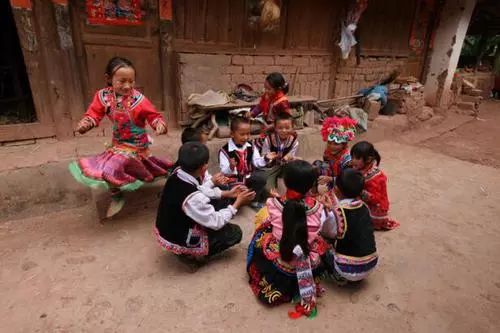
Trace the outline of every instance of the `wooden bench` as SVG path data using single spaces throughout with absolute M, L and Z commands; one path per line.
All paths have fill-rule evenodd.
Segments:
M 247 102 L 242 100 L 237 100 L 224 104 L 206 106 L 200 105 L 191 105 L 190 108 L 191 119 L 194 121 L 191 127 L 196 128 L 205 122 L 211 121 L 212 128 L 209 134 L 209 139 L 212 139 L 219 128 L 219 126 L 216 120 L 216 112 L 227 112 L 229 115 L 229 111 L 242 108 L 251 108 L 259 104 L 260 99 L 257 99 L 251 102 Z M 317 99 L 311 96 L 306 96 L 297 95 L 293 96 L 288 96 L 288 98 L 291 108 L 302 106 L 304 110 L 308 110 L 310 105 L 316 103 Z

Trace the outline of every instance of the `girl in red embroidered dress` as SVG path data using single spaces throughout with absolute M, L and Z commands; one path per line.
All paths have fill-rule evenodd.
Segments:
M 112 199 L 107 216 L 109 217 L 115 214 L 122 208 L 124 203 L 121 192 L 134 190 L 138 188 L 145 182 L 151 182 L 157 177 L 168 175 L 168 171 L 173 163 L 152 156 L 149 150 L 150 139 L 146 132 L 145 127 L 147 122 L 155 131 L 158 135 L 167 133 L 167 126 L 161 115 L 147 98 L 134 88 L 135 80 L 135 70 L 132 63 L 127 59 L 116 57 L 110 60 L 106 68 L 105 76 L 108 86 L 98 91 L 83 118 L 79 123 L 76 130 L 82 135 L 98 125 L 106 115 L 113 123 L 113 137 L 111 146 L 104 152 L 96 156 L 86 157 L 70 164 L 70 171 L 77 180 L 88 186 L 101 186 L 112 191 Z
M 365 187 L 362 193 L 362 198 L 369 208 L 375 230 L 389 230 L 397 228 L 400 224 L 388 216 L 389 206 L 389 201 L 387 191 L 387 178 L 385 174 L 379 167 L 381 158 L 378 152 L 370 142 L 362 141 L 353 146 L 351 150 L 352 163 L 352 167 L 361 171 L 365 179 Z
M 258 105 L 251 110 L 251 117 L 255 118 L 261 115 L 267 125 L 272 126 L 276 117 L 281 113 L 285 113 L 291 116 L 290 105 L 286 95 L 290 87 L 281 73 L 273 72 L 266 77 L 264 84 L 265 92 Z

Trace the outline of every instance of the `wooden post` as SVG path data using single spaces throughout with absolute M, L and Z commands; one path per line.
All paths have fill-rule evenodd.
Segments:
M 71 118 L 74 126 L 81 118 L 85 110 L 85 105 L 82 93 L 82 88 L 79 69 L 77 61 L 75 48 L 73 40 L 70 15 L 70 11 L 68 7 L 68 0 L 52 0 L 55 18 L 59 44 L 59 53 L 63 62 L 60 64 L 64 70 L 63 72 L 64 80 L 69 98 L 68 103 L 69 114 Z
M 163 108 L 166 112 L 166 116 L 170 126 L 177 126 L 177 114 L 175 111 L 178 106 L 176 100 L 176 76 L 175 63 L 176 59 L 172 43 L 174 35 L 174 30 L 172 18 L 172 0 L 160 0 L 159 6 L 160 26 L 160 59 L 162 71 L 163 101 Z
M 69 100 L 71 99 L 69 92 L 66 76 L 68 71 L 65 65 L 67 61 L 61 51 L 58 38 L 57 29 L 52 6 L 51 7 L 39 0 L 34 2 L 33 10 L 38 22 L 39 35 L 43 43 L 40 43 L 40 48 L 44 61 L 46 75 L 46 81 L 45 83 L 51 105 L 52 116 L 55 127 L 56 135 L 58 139 L 65 139 L 73 136 L 70 106 Z

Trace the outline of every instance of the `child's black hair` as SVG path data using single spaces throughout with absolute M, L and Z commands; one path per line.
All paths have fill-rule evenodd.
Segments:
M 315 173 L 317 176 L 318 177 L 327 175 L 327 174 L 329 167 L 329 163 L 321 160 L 315 160 L 312 164 L 313 169 Z
M 184 144 L 188 142 L 199 142 L 201 141 L 201 137 L 205 132 L 205 130 L 201 127 L 194 128 L 190 127 L 186 127 L 183 131 L 181 135 L 181 140 L 182 144 Z
M 273 89 L 283 91 L 283 93 L 287 94 L 289 90 L 289 85 L 285 80 L 285 79 L 282 74 L 277 72 L 274 72 L 269 74 L 266 78 L 266 80 Z
M 362 159 L 365 163 L 369 162 L 369 159 L 375 160 L 377 165 L 379 165 L 381 161 L 381 157 L 377 150 L 375 149 L 374 145 L 366 141 L 362 141 L 357 143 L 351 148 L 351 156 L 356 157 L 354 158 Z
M 335 184 L 344 197 L 348 199 L 352 199 L 356 198 L 360 196 L 363 190 L 364 186 L 364 178 L 360 171 L 351 168 L 347 168 L 342 171 L 335 179 Z
M 283 112 L 282 112 L 278 114 L 275 119 L 274 122 L 275 126 L 279 121 L 288 121 L 288 120 L 292 122 L 292 126 L 293 124 L 293 118 L 290 114 Z
M 188 173 L 193 173 L 201 167 L 208 163 L 209 159 L 209 151 L 207 147 L 203 144 L 199 142 L 187 142 L 181 146 L 179 150 L 177 163 L 181 169 Z
M 231 132 L 233 132 L 237 131 L 240 125 L 243 124 L 250 124 L 250 120 L 244 117 L 239 117 L 239 116 L 231 119 L 231 123 L 230 128 Z
M 302 200 L 292 199 L 288 199 L 284 206 L 282 215 L 283 233 L 280 243 L 280 252 L 281 258 L 285 261 L 289 261 L 293 259 L 293 250 L 296 245 L 300 245 L 306 257 L 309 253 L 308 236 L 306 212 L 306 208 Z M 302 160 L 296 160 L 285 165 L 284 172 L 284 181 L 287 189 L 297 192 L 305 196 L 315 183 L 317 177 L 311 164 Z
M 107 76 L 109 81 L 107 85 L 111 86 L 111 80 L 114 74 L 121 68 L 132 68 L 135 72 L 135 68 L 133 64 L 129 59 L 121 57 L 114 57 L 109 60 L 107 65 L 105 69 L 105 73 Z

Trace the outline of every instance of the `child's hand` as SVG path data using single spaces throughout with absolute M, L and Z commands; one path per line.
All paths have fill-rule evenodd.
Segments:
M 328 185 L 326 184 L 318 184 L 317 189 L 318 194 L 322 195 L 323 194 L 324 194 L 328 192 Z
M 95 126 L 93 121 L 88 117 L 84 117 L 78 124 L 76 130 L 78 132 L 81 134 L 83 134 L 87 132 Z
M 155 130 L 157 135 L 167 134 L 168 128 L 167 130 L 167 126 L 161 121 L 158 121 L 157 125 L 156 126 L 156 130 Z
M 245 205 L 247 205 L 254 200 L 256 193 L 247 189 L 246 189 L 242 191 L 237 195 L 235 203 L 234 202 L 233 206 L 236 210 Z
M 233 171 L 234 171 L 237 165 L 237 163 L 235 159 L 233 158 L 232 157 L 229 161 L 230 165 L 230 169 Z
M 289 154 L 287 156 L 286 154 L 283 158 L 283 159 L 285 162 L 289 162 L 295 160 L 295 157 Z
M 247 186 L 241 185 L 236 185 L 238 186 L 234 186 L 231 190 L 227 192 L 227 197 L 230 198 L 237 198 L 240 193 L 244 191 L 246 191 L 249 189 L 245 187 Z
M 324 205 L 324 207 L 328 210 L 332 210 L 334 206 L 334 204 L 332 200 L 328 194 L 322 194 L 317 197 L 317 201 Z
M 332 182 L 333 181 L 333 177 L 327 176 L 320 176 L 318 179 L 318 184 L 321 185 L 326 185 Z
M 276 188 L 272 188 L 269 192 L 269 194 L 271 197 L 278 198 L 280 197 L 280 195 L 277 190 Z
M 212 181 L 214 185 L 219 187 L 220 186 L 228 184 L 230 180 L 229 178 L 225 176 L 221 173 L 217 173 L 212 176 Z
M 272 160 L 276 159 L 277 155 L 277 153 L 275 152 L 270 152 L 266 154 L 265 157 L 268 161 L 272 161 Z

